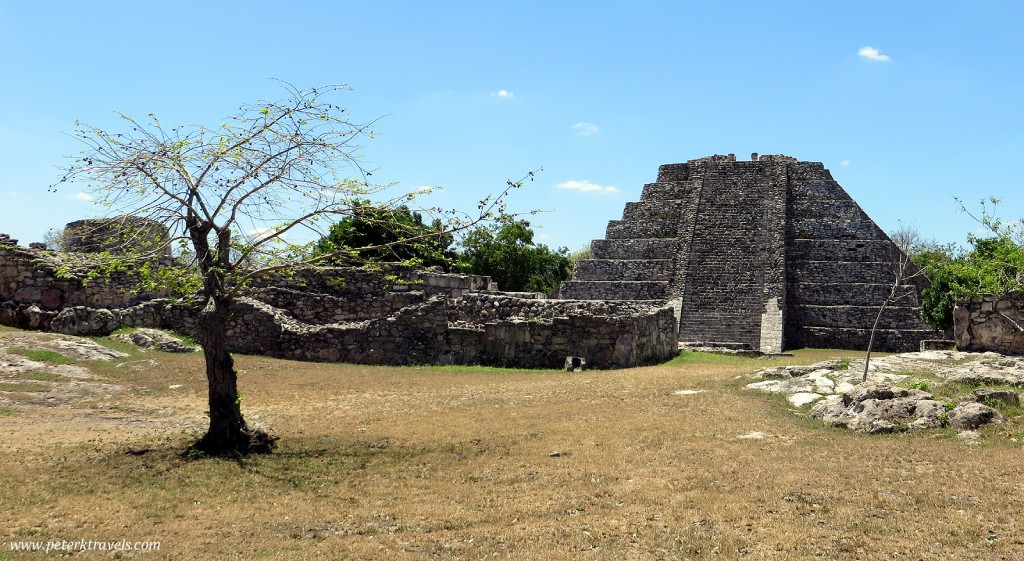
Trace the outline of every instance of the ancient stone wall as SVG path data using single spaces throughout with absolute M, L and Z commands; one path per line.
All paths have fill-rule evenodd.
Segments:
M 72 306 L 87 306 L 105 308 L 126 306 L 152 298 L 166 296 L 163 291 L 147 292 L 139 291 L 139 277 L 131 268 L 89 278 L 87 272 L 97 266 L 88 256 L 79 254 L 70 259 L 51 251 L 26 248 L 16 245 L 16 241 L 4 235 L 0 240 L 0 302 L 8 302 L 18 305 L 37 305 L 44 310 L 57 310 Z
M 681 341 L 744 347 L 765 352 L 779 352 L 784 348 L 813 347 L 866 348 L 875 313 L 890 291 L 898 250 L 819 162 L 801 162 L 785 155 L 754 155 L 751 161 L 739 161 L 731 154 L 660 166 L 656 183 L 645 185 L 639 202 L 626 203 L 622 219 L 610 222 L 604 239 L 592 243 L 590 260 L 579 262 L 572 278 L 562 285 L 560 297 L 582 299 L 627 299 L 675 301 L 679 309 Z M 886 309 L 876 336 L 876 348 L 883 350 L 916 350 L 919 340 L 939 337 L 918 318 L 918 293 L 927 281 L 922 277 L 899 288 L 903 296 Z
M 248 297 L 237 298 L 228 330 L 230 351 L 304 360 L 339 361 L 372 364 L 477 364 L 554 368 L 562 367 L 567 356 L 583 357 L 590 368 L 618 368 L 665 361 L 677 353 L 676 319 L 672 308 L 638 302 L 574 302 L 542 299 L 535 294 L 494 292 L 490 278 L 394 268 L 375 270 L 345 268 L 299 271 L 292 275 L 256 280 Z M 76 256 L 70 279 L 59 278 L 56 271 L 62 267 L 60 253 L 18 247 L 12 239 L 0 239 L 0 324 L 80 335 L 104 335 L 122 327 L 158 327 L 198 336 L 195 319 L 202 303 L 194 299 L 168 300 L 161 294 L 137 292 L 138 278 L 128 274 L 99 275 L 84 283 L 89 263 Z
M 954 310 L 954 337 L 958 349 L 962 351 L 984 352 L 989 351 L 1005 354 L 1024 354 L 1024 294 L 1012 294 L 1001 298 L 991 295 L 966 301 L 958 302 Z

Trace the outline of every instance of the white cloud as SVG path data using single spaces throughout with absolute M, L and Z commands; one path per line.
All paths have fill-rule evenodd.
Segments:
M 248 235 L 253 238 L 262 237 L 266 235 L 275 231 L 277 229 L 270 227 L 257 227 L 259 228 L 254 228 L 249 231 Z
M 492 92 L 491 96 L 501 98 L 505 98 L 510 99 L 514 97 L 514 93 L 505 89 L 501 89 L 496 92 Z
M 619 188 L 612 186 L 603 186 L 584 180 L 569 180 L 557 184 L 556 188 L 564 190 L 573 190 L 587 193 L 610 194 L 614 194 L 619 192 Z
M 94 197 L 84 192 L 80 192 L 76 194 L 75 193 L 74 198 L 76 199 L 88 202 L 92 202 L 96 200 Z
M 570 127 L 576 131 L 582 136 L 586 136 L 594 134 L 599 131 L 599 127 L 591 123 L 585 122 L 577 122 Z
M 883 54 L 875 48 L 870 46 L 866 46 L 859 49 L 858 54 L 860 57 L 868 60 L 880 62 L 888 62 L 892 59 L 887 55 Z
M 842 166 L 848 166 L 851 164 L 851 160 L 847 159 L 841 161 L 838 163 Z

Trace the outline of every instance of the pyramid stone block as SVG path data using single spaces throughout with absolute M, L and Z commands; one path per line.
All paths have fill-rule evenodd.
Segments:
M 773 352 L 802 347 L 865 349 L 876 312 L 895 280 L 893 263 L 902 253 L 834 179 L 824 165 L 775 154 L 738 162 L 733 155 L 708 157 L 659 167 L 656 183 L 645 184 L 639 201 L 626 203 L 622 219 L 609 222 L 605 239 L 592 242 L 590 259 L 579 262 L 572 278 L 562 284 L 560 297 L 570 299 L 651 300 L 674 301 L 679 312 L 679 340 Z M 918 318 L 918 294 L 927 281 L 919 277 L 883 314 L 876 337 L 876 350 L 916 350 L 920 339 L 940 337 Z

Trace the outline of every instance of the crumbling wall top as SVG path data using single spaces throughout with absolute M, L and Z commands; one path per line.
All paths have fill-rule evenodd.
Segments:
M 163 224 L 147 218 L 132 216 L 118 216 L 109 218 L 86 219 L 68 223 L 64 230 L 64 250 L 69 252 L 96 253 L 107 251 L 116 254 L 125 253 L 129 248 L 134 252 L 150 253 L 155 252 L 170 256 L 169 231 Z

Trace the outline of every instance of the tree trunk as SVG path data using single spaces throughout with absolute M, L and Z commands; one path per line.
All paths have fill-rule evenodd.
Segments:
M 197 320 L 204 352 L 209 393 L 209 413 L 210 423 L 207 433 L 190 448 L 212 456 L 240 457 L 252 453 L 269 453 L 273 448 L 277 439 L 258 429 L 252 429 L 248 427 L 241 413 L 236 373 L 233 367 L 233 360 L 227 349 L 227 325 L 230 309 L 230 297 L 209 297 Z

